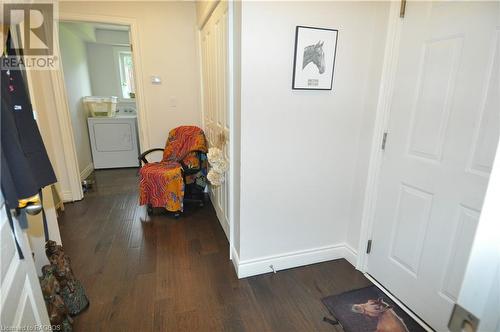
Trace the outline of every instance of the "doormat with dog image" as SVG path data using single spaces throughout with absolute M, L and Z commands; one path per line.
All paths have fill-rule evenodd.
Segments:
M 425 332 L 425 329 L 421 326 L 379 289 L 375 286 L 371 286 L 365 288 L 354 290 L 331 296 L 322 299 L 322 301 L 329 311 L 342 327 L 345 332 L 373 332 L 377 331 L 392 332 Z M 325 318 L 325 321 L 336 324 L 335 321 Z

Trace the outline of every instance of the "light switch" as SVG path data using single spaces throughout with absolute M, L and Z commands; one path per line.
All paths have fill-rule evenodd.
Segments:
M 177 106 L 177 101 L 176 97 L 172 96 L 169 99 L 169 104 L 170 108 L 176 108 Z
M 159 76 L 152 75 L 151 78 L 151 83 L 155 85 L 157 85 L 161 84 L 161 77 Z

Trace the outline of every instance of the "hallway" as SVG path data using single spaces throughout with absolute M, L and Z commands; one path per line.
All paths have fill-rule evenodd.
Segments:
M 84 283 L 91 304 L 88 310 L 75 318 L 74 331 L 331 331 L 336 329 L 321 320 L 329 314 L 320 301 L 322 297 L 369 285 L 369 281 L 345 260 L 339 260 L 238 280 L 232 264 L 228 257 L 228 243 L 210 204 L 202 208 L 188 204 L 185 214 L 177 220 L 167 215 L 158 215 L 148 218 L 144 207 L 138 207 L 137 168 L 95 171 L 96 182 L 83 201 L 67 204 L 59 219 L 61 235 L 65 250 L 71 258 L 75 275 Z

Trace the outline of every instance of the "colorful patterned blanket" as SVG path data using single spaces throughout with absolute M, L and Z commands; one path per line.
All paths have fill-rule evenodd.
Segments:
M 207 153 L 207 145 L 204 133 L 201 129 L 195 126 L 181 126 L 170 130 L 164 151 L 162 161 L 155 163 L 149 163 L 140 168 L 139 176 L 140 174 L 140 205 L 150 204 L 154 207 L 163 207 L 170 211 L 175 212 L 183 210 L 184 188 L 184 182 L 182 174 L 182 163 L 186 167 L 195 169 L 202 168 L 199 173 L 186 176 L 186 184 L 204 182 L 199 179 L 205 176 L 207 167 L 206 162 L 202 162 L 201 166 L 196 151 Z

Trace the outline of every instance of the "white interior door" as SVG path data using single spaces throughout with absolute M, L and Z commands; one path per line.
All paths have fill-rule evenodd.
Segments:
M 228 84 L 228 6 L 226 1 L 221 1 L 217 6 L 201 31 L 200 42 L 201 40 L 201 47 L 203 86 L 203 105 L 204 129 L 210 146 L 215 146 L 221 148 L 227 161 L 229 161 L 229 122 L 228 99 L 229 95 Z M 220 222 L 229 240 L 229 172 L 226 172 L 226 181 L 220 186 L 210 188 L 210 196 Z
M 25 258 L 20 261 L 16 248 L 13 236 L 7 219 L 2 196 L 0 196 L 0 281 L 0 326 L 3 328 L 12 328 L 12 330 L 31 330 L 36 331 L 35 326 L 41 331 L 43 326 L 48 327 L 50 324 L 31 253 L 26 237 L 16 222 L 14 223 L 16 227 L 16 233 Z
M 372 237 L 372 249 L 368 259 L 367 271 L 425 321 L 438 331 L 445 331 L 452 307 L 458 296 L 482 205 L 498 141 L 500 122 L 500 87 L 499 83 L 500 49 L 500 2 L 408 2 L 405 16 L 402 21 L 397 65 L 388 126 L 388 138 L 382 164 Z

